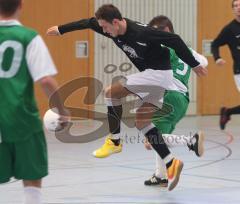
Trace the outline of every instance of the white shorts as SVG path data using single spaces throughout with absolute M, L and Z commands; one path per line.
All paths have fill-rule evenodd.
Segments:
M 240 74 L 236 74 L 234 75 L 235 83 L 236 85 L 239 92 L 240 92 Z
M 163 98 L 165 90 L 178 90 L 173 80 L 173 71 L 171 70 L 156 70 L 148 69 L 144 71 L 134 74 L 127 76 L 126 75 L 126 80 L 123 86 L 129 90 L 129 91 L 138 96 L 139 96 L 143 103 L 144 102 L 149 103 L 161 108 L 163 103 Z

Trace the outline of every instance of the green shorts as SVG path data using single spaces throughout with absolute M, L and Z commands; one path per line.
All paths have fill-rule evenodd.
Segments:
M 28 139 L 22 142 L 8 143 L 4 142 L 0 143 L 0 183 L 4 183 L 9 181 L 11 177 L 15 177 L 16 179 L 23 180 L 36 180 L 40 179 L 44 177 L 48 174 L 48 165 L 47 148 L 45 136 L 43 131 L 36 133 Z
M 163 109 L 155 113 L 152 119 L 152 121 L 156 127 L 160 130 L 162 134 L 171 134 L 175 128 L 176 124 L 185 116 L 188 106 L 189 102 L 188 97 L 176 91 L 167 91 L 164 97 Z

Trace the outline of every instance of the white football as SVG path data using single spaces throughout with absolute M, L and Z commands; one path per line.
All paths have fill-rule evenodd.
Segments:
M 57 109 L 53 108 L 54 109 L 49 109 L 44 115 L 43 119 L 43 123 L 45 127 L 48 131 L 53 132 L 58 131 L 62 129 L 62 127 L 59 120 L 60 116 L 58 113 Z

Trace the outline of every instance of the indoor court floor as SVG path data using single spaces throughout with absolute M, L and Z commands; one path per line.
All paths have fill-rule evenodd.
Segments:
M 125 139 L 123 152 L 104 159 L 97 159 L 92 156 L 92 151 L 102 145 L 104 138 L 85 144 L 69 144 L 63 143 L 57 140 L 52 133 L 47 133 L 49 153 L 50 172 L 49 176 L 44 179 L 43 189 L 44 203 L 55 204 L 93 204 L 97 203 L 108 204 L 132 203 L 151 204 L 203 204 L 207 203 L 228 204 L 240 204 L 240 131 L 239 116 L 232 117 L 232 119 L 227 126 L 226 131 L 220 131 L 218 124 L 219 117 L 215 116 L 199 117 L 188 116 L 184 118 L 178 125 L 174 133 L 179 134 L 189 134 L 201 129 L 205 131 L 205 155 L 201 158 L 197 158 L 193 152 L 189 152 L 186 146 L 172 148 L 172 153 L 184 161 L 184 167 L 180 181 L 178 185 L 173 191 L 169 192 L 165 189 L 158 187 L 148 187 L 143 184 L 144 180 L 149 178 L 154 172 L 155 164 L 155 156 L 153 152 L 145 150 L 141 139 L 137 138 L 137 131 L 133 128 L 124 129 Z M 20 181 L 14 181 L 0 186 L 0 204 L 16 204 L 21 203 L 22 195 L 22 186 Z M 91 122 L 75 124 L 72 131 L 90 130 L 93 126 Z

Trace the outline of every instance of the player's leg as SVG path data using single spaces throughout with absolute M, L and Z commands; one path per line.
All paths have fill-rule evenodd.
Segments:
M 41 182 L 42 178 L 46 176 L 48 173 L 47 147 L 45 137 L 43 131 L 41 131 L 29 137 L 29 139 L 25 141 L 15 143 L 16 158 L 14 164 L 14 175 L 16 179 L 23 180 L 25 200 L 25 204 L 42 204 L 41 186 Z
M 240 105 L 230 108 L 222 107 L 220 110 L 220 129 L 224 130 L 226 126 L 227 122 L 229 122 L 231 118 L 231 115 L 236 114 L 240 114 Z
M 161 187 L 168 187 L 168 182 L 166 166 L 164 162 L 158 154 L 156 152 L 156 167 L 155 172 L 149 179 L 144 181 L 144 184 L 148 186 L 154 186 L 159 185 Z
M 162 187 L 167 187 L 168 185 L 168 181 L 166 165 L 161 157 L 156 153 L 155 152 L 156 162 L 156 166 L 154 174 L 147 180 L 144 181 L 144 184 L 150 186 L 154 185 L 158 185 Z M 155 124 L 159 131 L 166 133 L 171 133 L 173 130 L 174 129 L 171 121 L 165 120 L 163 120 L 164 117 L 166 113 L 164 110 L 165 113 L 164 114 L 160 114 L 159 112 L 154 114 L 154 117 L 152 118 L 152 122 Z M 163 104 L 163 107 L 162 112 L 165 106 L 165 108 L 166 108 L 165 104 Z M 166 141 L 166 138 L 164 138 L 164 133 L 163 136 L 164 141 Z
M 168 134 L 163 134 L 164 141 L 172 146 L 179 145 L 184 145 L 188 146 L 190 150 L 194 151 L 197 156 L 202 156 L 204 148 L 203 148 L 204 141 L 204 135 L 199 132 L 200 133 L 196 133 L 193 137 Z M 162 187 L 167 187 L 168 181 L 166 175 L 166 168 L 165 164 L 158 154 L 156 154 L 156 167 L 155 172 L 149 179 L 144 182 L 145 185 L 158 185 Z M 165 123 L 165 127 L 169 126 L 170 127 L 172 125 L 168 125 L 171 123 Z M 173 142 L 173 140 L 177 141 L 178 142 Z M 170 141 L 169 137 L 171 137 Z
M 161 132 L 171 134 L 174 129 L 177 122 L 185 115 L 189 102 L 188 98 L 186 97 L 181 93 L 173 91 L 167 91 L 164 96 L 164 103 L 162 109 L 155 113 L 152 119 L 152 121 L 154 124 Z M 145 181 L 146 186 L 147 185 L 155 185 L 157 184 L 162 185 L 162 183 L 165 183 L 165 179 L 164 175 L 166 175 L 166 169 L 162 159 L 157 155 L 156 156 L 156 169 L 154 174 L 150 179 Z M 184 140 L 182 140 L 176 137 L 171 135 L 163 134 L 164 141 L 170 146 L 171 146 L 177 141 L 180 143 L 188 143 Z
M 188 147 L 189 150 L 192 151 L 199 157 L 203 156 L 204 152 L 204 146 L 205 136 L 203 132 L 201 131 L 199 131 L 193 135 L 183 135 L 167 134 L 163 134 L 163 136 L 164 140 L 169 147 L 178 146 L 184 146 Z
M 121 98 L 125 97 L 130 94 L 132 93 L 126 89 L 120 82 L 117 82 L 112 85 L 106 88 L 105 91 L 105 102 L 107 106 L 108 121 L 109 125 L 109 130 L 110 134 L 107 137 L 103 146 L 93 152 L 93 155 L 98 158 L 104 158 L 111 155 L 111 154 L 121 152 L 122 150 L 122 145 L 120 139 L 120 127 L 122 115 L 122 107 Z
M 240 114 L 240 105 L 230 108 L 222 107 L 220 110 L 220 119 L 219 123 L 220 125 L 220 129 L 224 130 L 227 123 L 228 122 L 230 121 L 231 117 L 231 115 L 236 114 Z M 234 77 L 235 83 L 238 90 L 240 93 L 240 74 L 235 74 Z
M 149 96 L 149 87 L 155 90 L 157 96 L 159 89 L 163 89 L 158 85 L 165 81 L 164 86 L 168 86 L 172 88 L 175 86 L 171 83 L 171 80 L 166 80 L 169 76 L 173 77 L 171 70 L 157 72 L 153 70 L 148 70 L 130 75 L 125 78 L 125 80 L 117 82 L 105 89 L 105 99 L 108 111 L 108 119 L 110 135 L 106 139 L 104 145 L 92 153 L 96 158 L 103 158 L 115 153 L 121 152 L 122 146 L 120 143 L 120 124 L 122 113 L 122 109 L 121 98 L 125 97 L 130 94 L 134 94 L 142 98 L 147 97 L 145 98 L 152 97 L 151 93 Z M 152 87 L 152 83 L 154 83 Z M 153 90 L 150 91 L 154 92 Z M 158 75 L 155 74 L 158 73 Z
M 168 70 L 164 71 L 160 70 L 147 70 L 142 74 L 144 74 L 142 78 L 140 77 L 136 80 L 130 80 L 126 82 L 130 84 L 139 85 L 137 86 L 130 86 L 129 87 L 127 83 L 127 88 L 141 97 L 144 103 L 145 102 L 143 106 L 138 109 L 136 117 L 136 126 L 148 140 L 151 144 L 153 148 L 159 155 L 163 160 L 167 168 L 168 178 L 172 180 L 170 185 L 169 190 L 171 190 L 177 185 L 183 167 L 183 163 L 179 160 L 174 158 L 171 154 L 166 144 L 165 143 L 161 134 L 152 122 L 151 119 L 153 115 L 156 111 L 156 108 L 149 106 L 151 105 L 156 107 L 161 108 L 162 104 L 162 100 L 165 90 L 175 90 L 176 86 L 173 82 L 173 75 L 172 70 Z M 142 86 L 143 83 L 146 86 Z
M 23 180 L 24 190 L 25 199 L 24 204 L 42 204 L 42 199 L 41 190 L 42 180 L 40 179 L 38 180 Z
M 189 133 L 189 135 L 176 135 L 172 134 L 172 132 L 175 128 L 176 124 L 185 116 L 188 106 L 189 102 L 189 100 L 187 96 L 179 92 L 175 91 L 169 91 L 165 94 L 164 98 L 164 102 L 162 110 L 158 111 L 154 116 L 153 119 L 153 123 L 155 124 L 158 129 L 162 130 L 163 134 L 163 137 L 165 141 L 168 146 L 173 146 L 184 145 L 190 149 L 188 150 L 190 150 L 194 151 L 197 156 L 202 156 L 204 152 L 204 135 L 201 131 L 194 134 Z
M 156 111 L 156 107 L 153 105 L 148 103 L 144 103 L 137 111 L 136 118 L 136 126 L 147 139 L 153 148 L 158 154 L 164 162 L 166 166 L 167 170 L 168 179 L 171 179 L 172 181 L 170 185 L 169 190 L 171 190 L 177 185 L 183 166 L 183 162 L 173 157 L 163 139 L 162 135 L 155 126 L 152 122 L 152 117 L 155 111 Z

